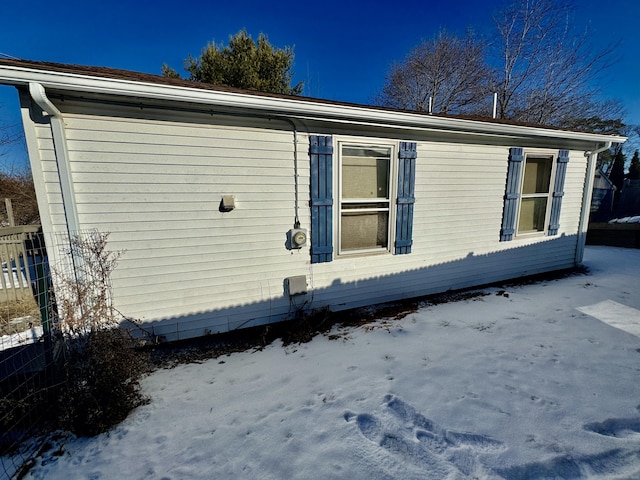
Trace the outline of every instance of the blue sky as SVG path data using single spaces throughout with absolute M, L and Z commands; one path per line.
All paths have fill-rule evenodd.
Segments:
M 480 34 L 489 33 L 493 26 L 492 14 L 501 4 L 502 0 L 422 0 L 380 3 L 327 0 L 320 2 L 289 2 L 245 0 L 241 2 L 144 0 L 115 0 L 107 2 L 33 0 L 25 3 L 18 0 L 4 0 L 0 13 L 0 53 L 24 59 L 105 66 L 159 74 L 163 61 L 183 74 L 182 66 L 187 54 L 198 55 L 202 47 L 212 40 L 226 43 L 230 35 L 244 28 L 255 38 L 263 31 L 277 47 L 295 46 L 295 81 L 305 81 L 305 95 L 328 99 L 367 104 L 382 86 L 388 68 L 422 40 L 430 38 L 441 28 L 461 33 L 470 25 Z M 621 99 L 627 110 L 626 123 L 640 124 L 640 42 L 636 32 L 640 25 L 640 0 L 576 0 L 577 10 L 574 21 L 588 32 L 596 48 L 615 42 L 620 42 L 616 53 L 618 62 L 607 78 L 600 82 L 604 97 Z M 16 91 L 9 87 L 0 87 L 0 126 L 20 123 Z M 21 149 L 13 149 L 10 154 L 0 158 L 4 163 L 26 155 Z

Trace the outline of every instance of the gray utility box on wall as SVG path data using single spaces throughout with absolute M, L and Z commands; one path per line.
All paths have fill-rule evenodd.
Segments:
M 307 293 L 307 283 L 306 276 L 302 275 L 298 276 L 289 277 L 285 279 L 285 283 L 289 296 L 299 295 Z

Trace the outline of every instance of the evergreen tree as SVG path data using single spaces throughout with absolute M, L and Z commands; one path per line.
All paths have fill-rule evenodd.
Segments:
M 166 64 L 161 65 L 161 73 L 164 77 L 180 79 L 181 78 L 179 73 L 177 72 L 172 68 Z
M 609 174 L 609 178 L 615 186 L 617 190 L 618 195 L 622 189 L 624 181 L 625 175 L 624 171 L 624 167 L 626 159 L 621 149 L 614 156 L 613 164 L 611 170 Z
M 185 61 L 184 69 L 189 73 L 189 80 L 217 85 L 224 85 L 244 89 L 283 94 L 300 95 L 303 87 L 302 81 L 295 86 L 291 85 L 293 74 L 292 69 L 294 57 L 293 49 L 287 46 L 283 49 L 273 47 L 269 42 L 267 36 L 261 33 L 256 43 L 247 33 L 245 29 L 230 37 L 228 46 L 212 43 L 204 47 L 199 57 L 195 58 L 190 55 Z M 165 64 L 162 68 L 162 74 L 167 77 L 174 78 L 181 78 L 177 72 Z
M 640 179 L 640 160 L 639 151 L 635 150 L 634 154 L 631 161 L 628 174 L 628 178 L 635 180 Z

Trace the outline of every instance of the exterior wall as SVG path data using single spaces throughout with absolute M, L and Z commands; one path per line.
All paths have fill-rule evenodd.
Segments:
M 137 118 L 67 113 L 65 117 L 69 155 L 79 219 L 82 228 L 110 232 L 109 245 L 111 249 L 125 251 L 113 278 L 114 294 L 119 310 L 132 318 L 161 322 L 153 333 L 178 337 L 199 335 L 267 322 L 288 315 L 292 308 L 283 291 L 285 277 L 304 274 L 308 250 L 290 252 L 284 248 L 287 231 L 293 226 L 295 201 L 293 132 L 287 124 L 275 125 L 282 130 L 240 126 L 237 119 L 226 119 L 226 125 L 218 125 L 216 119 L 203 123 L 184 122 L 179 116 L 170 120 L 162 120 L 152 114 Z M 235 195 L 237 208 L 224 214 L 218 210 L 222 195 Z M 304 146 L 299 174 L 308 180 L 307 153 Z M 299 193 L 301 198 L 308 199 L 308 181 L 302 180 Z
M 574 265 L 586 167 L 584 152 L 572 151 L 567 174 L 558 235 L 499 242 L 509 145 L 466 144 L 431 140 L 423 134 L 412 133 L 418 149 L 412 254 L 401 255 L 386 254 L 336 257 L 331 263 L 311 264 L 308 247 L 293 251 L 285 249 L 286 233 L 294 224 L 296 193 L 293 130 L 285 121 L 233 116 L 209 116 L 149 109 L 66 102 L 63 107 L 69 160 L 80 227 L 110 233 L 109 249 L 126 251 L 113 277 L 114 297 L 117 308 L 126 316 L 143 321 L 147 329 L 170 340 L 203 335 L 292 318 L 298 310 L 328 306 L 337 310 L 487 283 Z M 60 234 L 66 230 L 50 128 L 44 120 L 33 122 L 25 120 L 34 170 L 42 169 L 42 178 L 36 182 L 44 216 L 51 215 L 47 233 Z M 309 228 L 309 135 L 297 132 L 299 216 L 302 228 Z M 290 298 L 286 293 L 285 278 L 305 274 L 310 292 Z M 237 209 L 222 214 L 218 209 L 222 195 L 236 195 Z
M 421 141 L 417 145 L 415 209 L 414 213 L 412 253 L 407 255 L 386 254 L 335 258 L 333 262 L 313 266 L 314 288 L 325 289 L 321 301 L 338 309 L 371 304 L 372 299 L 382 302 L 473 286 L 574 266 L 586 164 L 583 152 L 572 152 L 567 173 L 558 235 L 517 238 L 509 242 L 499 242 L 509 147 L 504 146 L 470 145 Z

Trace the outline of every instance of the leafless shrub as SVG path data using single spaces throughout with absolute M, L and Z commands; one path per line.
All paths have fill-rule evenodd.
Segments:
M 95 232 L 73 236 L 70 241 L 68 253 L 71 261 L 69 265 L 52 268 L 53 280 L 55 285 L 57 316 L 59 318 L 58 327 L 66 343 L 77 345 L 79 340 L 86 339 L 93 333 L 118 326 L 121 316 L 112 303 L 111 276 L 124 252 L 113 252 L 107 249 L 108 233 Z
M 139 379 L 146 369 L 147 362 L 144 356 L 134 349 L 134 342 L 128 332 L 118 326 L 122 317 L 113 305 L 110 278 L 123 252 L 113 252 L 107 249 L 108 234 L 94 232 L 88 235 L 72 237 L 69 250 L 74 267 L 68 271 L 53 269 L 58 320 L 57 329 L 64 348 L 64 386 L 58 399 L 58 419 L 61 427 L 81 436 L 91 436 L 105 431 L 125 418 L 132 409 L 144 403 L 145 399 L 139 390 Z

